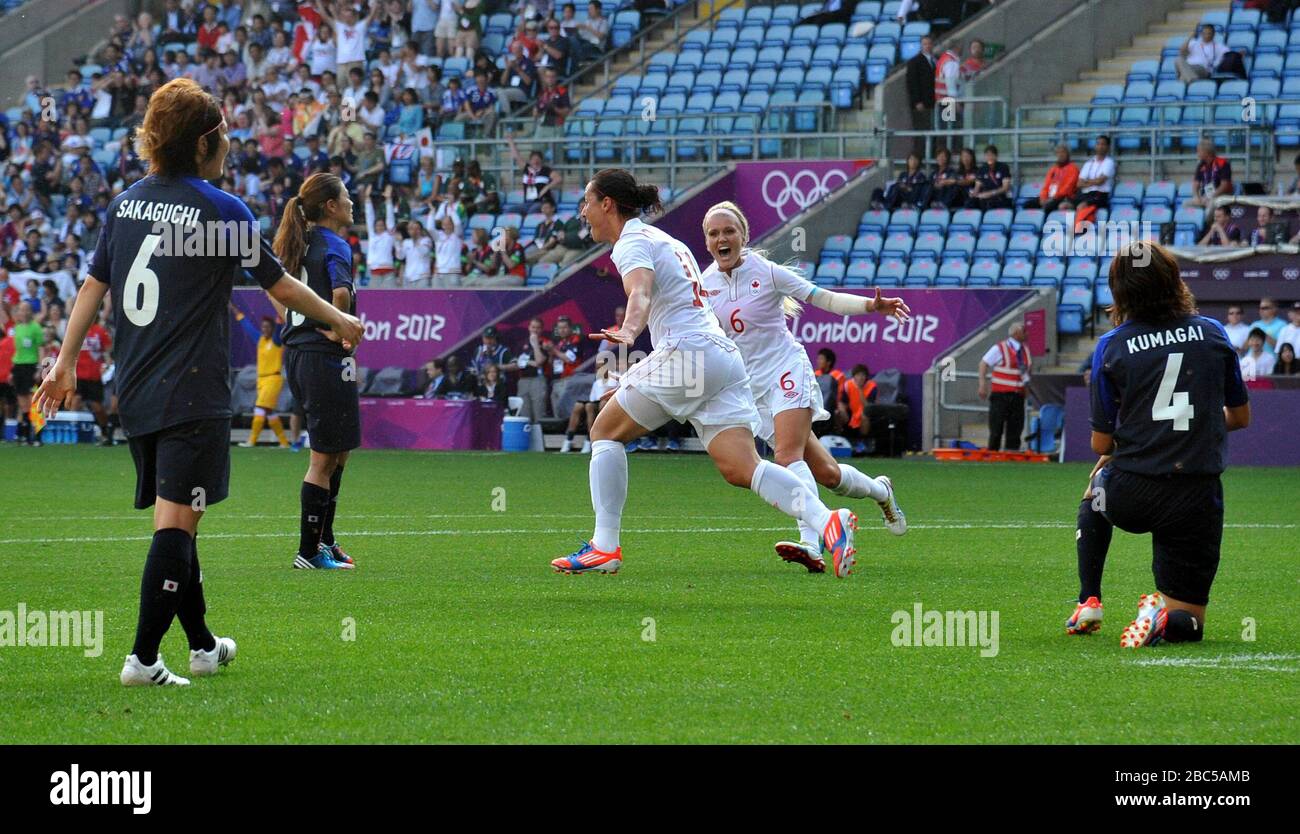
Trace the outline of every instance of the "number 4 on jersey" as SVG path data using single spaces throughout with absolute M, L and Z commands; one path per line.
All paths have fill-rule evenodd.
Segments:
M 1173 431 L 1190 431 L 1190 422 L 1194 415 L 1194 409 L 1187 392 L 1176 392 L 1175 388 L 1179 377 L 1184 354 L 1180 352 L 1169 354 L 1163 375 L 1153 403 L 1151 416 L 1153 421 L 1173 420 Z

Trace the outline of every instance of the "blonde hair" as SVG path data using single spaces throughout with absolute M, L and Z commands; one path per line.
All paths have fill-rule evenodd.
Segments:
M 748 220 L 740 207 L 732 201 L 722 201 L 713 205 L 706 211 L 702 223 L 707 239 L 707 226 L 709 218 L 716 213 L 725 212 L 734 216 L 741 233 L 741 256 L 754 255 L 770 260 L 768 251 L 749 247 L 750 231 Z M 800 316 L 803 310 L 802 304 L 797 300 L 789 296 L 784 296 L 782 300 L 782 310 L 786 317 L 793 318 Z M 781 265 L 797 274 L 802 274 L 799 270 L 790 265 Z

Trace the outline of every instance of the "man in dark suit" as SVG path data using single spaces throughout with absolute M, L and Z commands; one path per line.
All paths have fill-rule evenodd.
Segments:
M 906 65 L 906 85 L 913 130 L 931 130 L 935 103 L 935 58 L 933 52 L 933 39 L 927 35 L 921 39 L 921 51 L 910 59 Z M 919 155 L 924 154 L 924 137 L 913 137 L 913 151 Z

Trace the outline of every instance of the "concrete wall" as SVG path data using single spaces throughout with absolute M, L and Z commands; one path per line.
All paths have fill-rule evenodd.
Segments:
M 1182 0 L 1005 0 L 948 35 L 967 43 L 974 38 L 1004 45 L 1006 50 L 985 76 L 972 88 L 972 95 L 1002 97 L 1008 100 L 1010 115 L 1020 105 L 1041 103 L 1046 96 L 1059 93 L 1063 84 L 1076 80 L 1081 72 L 1091 69 L 1146 29 L 1151 22 L 1164 19 L 1169 10 L 1182 6 Z M 896 130 L 911 130 L 904 71 L 900 64 L 876 90 L 876 107 L 884 112 L 887 127 Z M 891 156 L 902 157 L 911 149 L 911 139 L 894 139 L 890 151 Z
M 142 6 L 140 0 L 73 0 L 37 0 L 0 19 L 0 106 L 7 108 L 19 105 L 26 89 L 25 80 L 28 75 L 36 75 L 49 84 L 61 83 L 75 60 L 84 56 L 89 48 L 103 41 L 111 30 L 113 18 L 118 14 L 132 15 Z

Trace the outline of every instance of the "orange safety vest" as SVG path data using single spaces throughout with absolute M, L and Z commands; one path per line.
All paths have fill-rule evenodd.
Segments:
M 991 371 L 991 390 L 995 393 L 1017 393 L 1023 395 L 1031 363 L 1029 354 L 1022 342 L 1021 348 L 1024 352 L 1024 363 L 1021 367 L 1019 353 L 1012 349 L 1009 340 L 1003 340 L 997 344 L 1002 359 Z
M 951 62 L 960 62 L 960 57 L 948 50 L 940 57 L 935 66 L 935 95 L 936 103 L 941 99 L 948 96 L 957 97 L 959 90 L 948 90 L 944 79 L 944 71 L 947 64 Z

